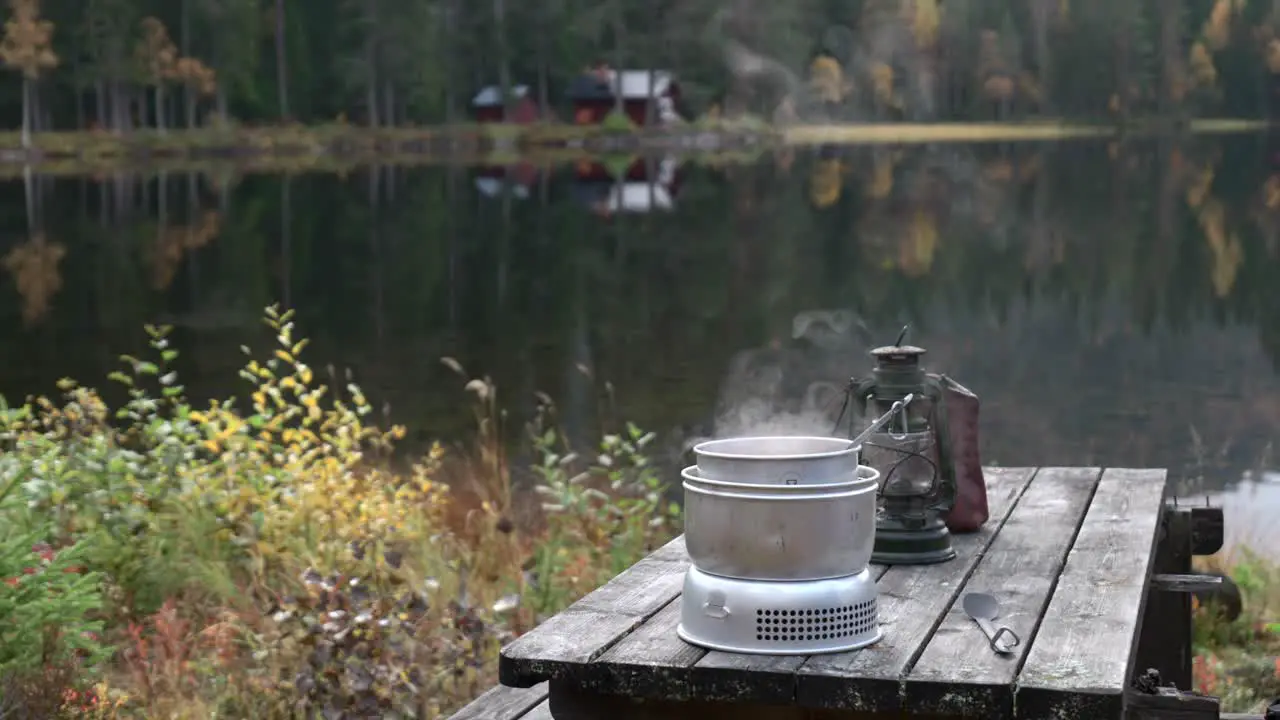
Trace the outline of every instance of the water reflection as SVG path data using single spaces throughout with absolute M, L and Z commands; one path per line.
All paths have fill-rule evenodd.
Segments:
M 950 372 L 983 398 L 984 459 L 1005 464 L 1167 465 L 1186 489 L 1223 486 L 1258 466 L 1280 420 L 1280 166 L 1274 138 L 1239 137 L 1220 140 L 825 148 L 815 154 L 783 150 L 752 164 L 714 164 L 668 157 L 604 159 L 566 167 L 372 168 L 345 176 L 119 175 L 102 178 L 27 178 L 0 186 L 4 283 L 0 304 L 5 360 L 0 393 L 51 392 L 58 377 L 102 378 L 120 353 L 140 349 L 144 321 L 176 324 L 187 385 L 196 396 L 235 391 L 242 345 L 261 346 L 259 308 L 276 300 L 297 307 L 316 363 L 346 366 L 420 438 L 464 433 L 470 421 L 456 378 L 436 362 L 444 354 L 498 380 L 516 420 L 531 408 L 535 389 L 559 399 L 564 420 L 583 434 L 608 413 L 664 432 L 674 453 L 685 439 L 712 432 L 717 410 L 754 399 L 768 407 L 826 408 L 844 379 L 869 368 L 868 347 L 888 341 L 909 321 L 932 366 Z

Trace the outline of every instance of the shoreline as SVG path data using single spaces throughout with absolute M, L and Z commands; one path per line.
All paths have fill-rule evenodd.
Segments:
M 1136 122 L 1125 127 L 1049 120 L 1008 123 L 926 123 L 810 124 L 776 127 L 760 122 L 695 123 L 673 127 L 618 132 L 597 126 L 474 124 L 423 127 L 367 128 L 343 124 L 179 129 L 162 132 L 150 129 L 122 135 L 99 130 L 35 132 L 31 148 L 23 148 L 19 132 L 0 132 L 0 177 L 19 175 L 29 167 L 52 175 L 143 168 L 156 165 L 223 164 L 280 172 L 338 169 L 375 164 L 467 164 L 500 165 L 516 162 L 561 163 L 610 154 L 753 155 L 776 148 L 797 146 L 1046 141 L 1115 139 L 1156 134 L 1218 134 L 1260 132 L 1270 127 L 1266 120 L 1200 119 L 1176 127 L 1149 122 Z

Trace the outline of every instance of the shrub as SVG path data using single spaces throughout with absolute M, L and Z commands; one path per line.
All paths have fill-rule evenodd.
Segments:
M 594 457 L 579 460 L 556 432 L 549 399 L 528 435 L 537 451 L 539 490 L 547 512 L 521 513 L 530 495 L 512 486 L 496 386 L 445 360 L 465 378 L 480 429 L 477 443 L 446 454 L 438 445 L 400 471 L 387 462 L 404 429 L 372 423 L 373 407 L 357 385 L 329 370 L 325 382 L 301 359 L 307 341 L 295 338 L 291 315 L 269 307 L 264 318 L 276 340 L 267 358 L 246 358 L 246 396 L 191 405 L 171 365 L 178 356 L 165 328 L 148 327 L 151 355 L 122 357 L 124 368 L 110 377 L 127 389 L 128 401 L 113 411 L 94 390 L 66 380 L 58 402 L 36 397 L 0 416 L 0 486 L 9 496 L 0 506 L 0 527 L 15 529 L 0 542 L 0 576 L 19 580 L 0 585 L 0 609 L 15 630 L 51 619 L 59 655 L 32 641 L 5 648 L 12 697 L 43 686 L 45 705 L 82 716 L 245 717 L 434 717 L 449 712 L 493 682 L 499 645 L 594 587 L 669 537 L 676 519 L 658 476 L 643 455 L 651 436 L 634 427 L 606 437 Z M 104 676 L 116 685 L 84 690 L 107 655 L 112 661 Z M 68 684 L 70 661 L 79 681 L 64 694 L 56 686 Z M 449 488 L 441 476 L 463 472 Z
M 1243 613 L 1237 618 L 1228 622 L 1212 602 L 1198 606 L 1195 611 L 1195 644 L 1194 681 L 1196 690 L 1221 697 L 1224 712 L 1256 713 L 1280 695 L 1280 568 L 1272 561 L 1242 547 L 1236 547 L 1229 553 L 1205 559 L 1197 564 L 1229 576 L 1239 588 L 1243 602 Z

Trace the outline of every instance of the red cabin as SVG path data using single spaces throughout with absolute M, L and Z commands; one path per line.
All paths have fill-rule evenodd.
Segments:
M 665 71 L 635 70 L 616 71 L 602 66 L 578 76 L 571 84 L 568 95 L 574 106 L 574 124 L 599 124 L 615 109 L 617 95 L 621 95 L 623 109 L 634 125 L 643 126 L 649 123 L 651 103 L 653 117 L 659 125 L 679 120 L 675 107 L 681 92 L 671 73 Z
M 538 104 L 530 96 L 530 88 L 526 85 L 518 85 L 511 88 L 512 100 L 510 114 L 504 118 L 504 104 L 502 100 L 502 89 L 498 86 L 489 86 L 482 89 L 472 100 L 472 109 L 476 121 L 481 123 L 502 122 L 510 122 L 520 124 L 529 124 L 539 121 L 541 114 Z

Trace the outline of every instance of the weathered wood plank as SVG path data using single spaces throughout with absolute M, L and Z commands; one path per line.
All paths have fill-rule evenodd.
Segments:
M 953 543 L 958 556 L 950 562 L 923 566 L 895 566 L 879 579 L 879 619 L 885 630 L 884 638 L 873 648 L 846 653 L 811 656 L 799 670 L 797 681 L 797 703 L 808 707 L 848 709 L 866 712 L 897 710 L 900 704 L 899 680 L 919 654 L 970 573 L 1033 478 L 1035 468 L 990 468 L 985 470 L 990 516 L 979 531 L 954 536 Z
M 526 714 L 517 719 L 519 720 L 553 720 L 553 716 L 551 712 L 549 700 L 543 700 Z
M 1018 718 L 1095 717 L 1119 717 L 1124 708 L 1124 695 L 1134 675 L 1133 667 L 1161 515 L 1167 473 L 1163 470 L 1139 470 L 1112 468 L 1105 471 L 1057 583 L 1018 680 L 1017 711 Z
M 575 675 L 579 689 L 590 692 L 645 698 L 663 698 L 678 700 L 689 698 L 689 668 L 706 655 L 706 650 L 686 643 L 678 637 L 676 630 L 680 620 L 681 602 L 677 596 L 646 623 L 625 637 L 595 661 L 586 665 Z
M 570 606 L 567 610 L 549 619 L 503 648 L 499 660 L 499 680 L 504 686 L 527 687 L 573 671 L 576 665 L 592 661 L 662 608 L 680 593 L 688 562 L 682 537 L 676 539 Z
M 1001 604 L 1001 616 L 997 623 L 1013 629 L 1023 641 L 1012 653 L 1001 655 L 990 651 L 980 628 L 964 614 L 960 602 L 954 602 L 903 681 L 903 701 L 905 711 L 963 715 L 993 719 L 1012 717 L 1014 682 L 1017 670 L 1035 636 L 1040 618 L 1102 473 L 1101 468 L 1042 468 L 1022 495 L 963 588 L 963 592 L 985 592 L 994 595 Z
M 714 702 L 703 699 L 679 701 L 656 698 L 635 698 L 611 694 L 600 694 L 585 692 L 566 681 L 551 681 L 549 704 L 552 716 L 556 720 L 807 720 L 805 709 L 794 706 Z
M 691 684 L 697 696 L 714 700 L 755 704 L 792 704 L 795 699 L 795 674 L 805 661 L 805 656 L 747 655 L 712 651 L 697 663 L 692 670 Z
M 489 689 L 449 718 L 449 720 L 516 720 L 527 716 L 529 711 L 540 704 L 544 704 L 548 696 L 548 683 L 541 683 L 530 688 L 513 688 L 499 685 Z

